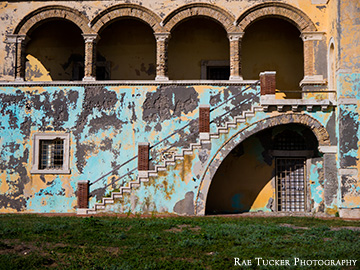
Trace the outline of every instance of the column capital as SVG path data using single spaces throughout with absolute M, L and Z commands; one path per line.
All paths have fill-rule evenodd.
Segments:
M 18 43 L 25 42 L 23 41 L 28 41 L 31 39 L 26 35 L 17 35 L 17 38 L 16 39 Z
M 154 33 L 154 35 L 156 39 L 157 43 L 159 41 L 164 41 L 170 38 L 171 34 L 170 32 L 157 32 L 159 33 Z
M 99 38 L 98 34 L 82 34 L 83 37 L 85 41 L 85 43 L 92 43 L 98 40 Z
M 308 41 L 312 40 L 313 41 L 317 41 L 322 40 L 325 34 L 325 32 L 321 32 L 313 31 L 311 32 L 302 32 L 300 36 L 301 37 L 303 41 Z
M 241 40 L 244 34 L 244 32 L 229 32 L 228 35 L 229 40 L 232 41 L 237 41 Z
M 6 36 L 5 43 L 13 44 L 17 43 L 17 39 L 18 35 L 16 34 L 7 34 Z
M 11 34 L 7 34 L 6 36 L 5 43 L 15 44 L 19 44 L 24 43 L 24 44 L 29 41 L 30 41 L 30 39 L 27 35 Z

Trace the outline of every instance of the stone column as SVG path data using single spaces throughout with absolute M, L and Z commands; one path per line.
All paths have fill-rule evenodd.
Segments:
M 323 39 L 324 33 L 322 32 L 302 32 L 301 37 L 303 41 L 304 64 L 304 77 L 302 81 L 300 83 L 301 86 L 305 84 L 323 84 L 324 80 L 322 75 L 316 75 L 315 64 L 316 61 L 314 53 L 315 42 L 320 41 Z
M 25 48 L 26 44 L 29 40 L 29 38 L 25 35 L 16 35 L 16 56 L 15 75 L 15 81 L 24 81 L 25 79 Z
M 170 33 L 166 32 L 164 33 L 155 33 L 157 53 L 156 51 L 156 76 L 155 80 L 160 81 L 165 81 L 169 80 L 168 75 L 168 41 L 170 37 Z
M 83 81 L 95 81 L 96 79 L 96 43 L 98 36 L 97 34 L 83 34 L 83 35 L 85 42 L 85 55 L 84 72 L 84 76 Z
M 17 54 L 16 56 L 17 40 L 17 35 L 12 34 L 8 34 L 7 36 L 6 34 L 5 45 L 5 49 L 4 68 L 3 75 L 6 80 L 11 81 L 15 80 L 16 74 L 16 62 Z
M 241 72 L 241 43 L 244 32 L 239 32 L 237 33 L 229 33 L 228 36 L 230 43 L 230 76 L 229 80 L 243 80 Z

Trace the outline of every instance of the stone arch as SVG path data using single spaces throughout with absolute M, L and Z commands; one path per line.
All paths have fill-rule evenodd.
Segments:
M 78 11 L 73 9 L 69 7 L 57 5 L 51 5 L 53 6 L 48 6 L 40 8 L 30 13 L 24 17 L 14 30 L 14 34 L 27 35 L 32 28 L 36 25 L 45 21 L 49 19 L 64 19 L 72 22 L 80 28 L 83 34 L 89 34 L 93 33 L 92 29 L 88 25 L 89 22 L 86 16 Z
M 329 134 L 324 126 L 317 120 L 309 115 L 296 113 L 289 113 L 263 119 L 241 130 L 235 134 L 225 142 L 223 143 L 212 157 L 204 171 L 195 201 L 195 215 L 205 215 L 205 210 L 206 202 L 210 185 L 213 178 L 218 168 L 226 157 L 237 145 L 253 135 L 263 130 L 277 126 L 287 124 L 299 124 L 307 126 L 314 134 L 317 139 L 320 146 L 330 146 L 330 139 Z
M 154 32 L 160 32 L 161 27 L 159 22 L 161 21 L 160 17 L 153 12 L 146 8 L 138 5 L 132 4 L 120 4 L 111 7 L 103 11 L 99 14 L 92 20 L 90 24 L 93 29 L 98 33 L 101 29 L 103 27 L 107 24 L 115 19 L 122 17 L 131 17 L 136 18 L 148 24 L 152 28 Z
M 292 23 L 298 28 L 300 32 L 308 32 L 317 31 L 315 25 L 309 17 L 302 11 L 290 5 L 284 3 L 272 2 L 269 2 L 257 5 L 247 10 L 242 14 L 239 17 L 236 21 L 236 24 L 241 32 L 244 32 L 247 27 L 252 23 L 261 18 L 268 17 L 277 17 L 282 18 Z
M 163 27 L 169 32 L 180 22 L 194 16 L 200 16 L 207 17 L 221 24 L 228 33 L 237 31 L 233 23 L 235 19 L 235 17 L 225 10 L 219 7 L 210 4 L 202 3 L 191 3 L 193 4 L 188 4 L 178 8 L 166 16 L 162 22 Z

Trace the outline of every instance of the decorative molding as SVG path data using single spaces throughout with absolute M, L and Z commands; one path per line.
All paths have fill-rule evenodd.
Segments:
M 229 41 L 238 41 L 242 39 L 245 33 L 243 32 L 229 32 L 228 35 Z
M 305 31 L 307 32 L 302 32 L 300 36 L 301 37 L 303 41 L 311 41 L 309 40 L 318 41 L 323 40 L 325 33 L 326 32 L 309 31 Z
M 338 104 L 341 105 L 357 105 L 358 101 L 357 98 L 353 97 L 352 98 L 348 97 L 342 97 L 338 99 Z
M 304 76 L 303 80 L 300 83 L 300 87 L 304 86 L 305 85 L 325 85 L 327 83 L 325 79 L 324 80 L 323 75 L 314 75 L 310 76 Z
M 328 110 L 326 109 L 330 106 L 337 106 L 333 102 L 328 99 L 321 99 L 323 100 L 317 99 L 276 99 L 275 95 L 267 94 L 269 95 L 262 95 L 260 98 L 260 103 L 262 107 L 263 105 L 264 111 L 268 110 L 269 106 L 276 106 L 278 111 L 283 111 L 284 107 L 287 106 L 291 106 L 293 112 L 294 111 L 298 111 L 300 106 L 305 106 L 307 111 L 312 111 L 314 106 L 320 106 L 323 111 Z
M 337 152 L 337 146 L 336 146 L 320 145 L 318 148 L 319 152 L 323 153 L 324 154 L 336 154 Z
M 348 169 L 339 169 L 339 173 L 340 175 L 344 175 L 357 176 L 358 174 L 358 169 L 354 168 L 348 168 L 350 169 L 346 168 Z
M 95 41 L 97 41 L 98 37 L 99 38 L 98 34 L 82 34 L 83 37 L 85 41 L 85 43 L 91 43 Z
M 165 41 L 171 37 L 171 33 L 169 32 L 157 32 L 159 33 L 154 33 L 154 35 L 156 39 L 157 42 L 161 42 Z

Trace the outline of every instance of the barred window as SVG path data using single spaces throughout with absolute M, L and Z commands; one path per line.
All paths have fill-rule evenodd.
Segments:
M 52 174 L 70 173 L 69 166 L 69 134 L 58 134 L 38 133 L 34 135 L 34 142 L 33 165 L 31 173 L 54 173 Z
M 64 154 L 63 146 L 64 148 L 64 142 L 61 138 L 57 138 L 53 140 L 41 140 L 40 143 L 40 154 L 39 169 L 62 169 L 63 166 Z

